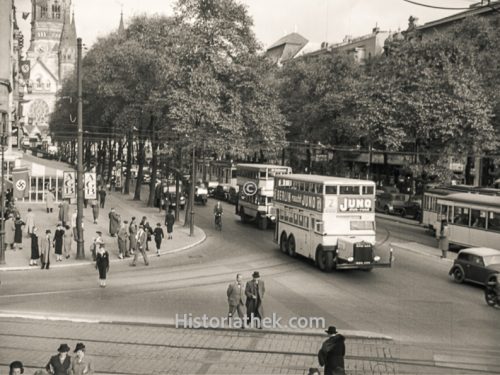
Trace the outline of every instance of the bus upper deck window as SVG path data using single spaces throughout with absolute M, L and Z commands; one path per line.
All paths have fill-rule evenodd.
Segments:
M 350 186 L 346 185 L 344 186 L 340 186 L 339 191 L 340 189 L 340 194 L 345 195 L 359 195 L 360 193 L 360 186 Z
M 362 189 L 362 194 L 365 195 L 373 195 L 374 193 L 374 187 L 372 186 L 363 186 Z
M 336 195 L 337 193 L 337 186 L 325 186 L 325 194 L 327 194 Z
M 260 174 L 260 178 L 266 178 L 267 177 L 266 172 L 267 171 L 261 171 Z

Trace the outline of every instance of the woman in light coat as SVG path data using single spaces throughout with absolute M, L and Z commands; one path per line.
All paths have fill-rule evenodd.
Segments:
M 48 190 L 47 190 L 45 194 L 46 207 L 47 213 L 51 213 L 53 212 L 54 204 L 55 197 L 52 191 Z

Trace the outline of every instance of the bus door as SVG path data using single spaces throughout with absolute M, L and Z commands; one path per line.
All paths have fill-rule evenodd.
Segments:
M 278 238 L 279 235 L 278 234 L 280 230 L 280 211 L 277 207 L 275 210 L 276 220 L 276 222 L 274 234 L 274 241 L 277 242 L 278 242 L 279 239 Z
M 316 221 L 312 214 L 311 214 L 307 217 L 308 221 L 307 225 L 308 224 L 307 228 L 308 228 L 305 232 L 306 252 L 309 256 L 311 259 L 315 259 L 316 255 L 316 251 L 314 247 L 314 231 L 315 221 Z

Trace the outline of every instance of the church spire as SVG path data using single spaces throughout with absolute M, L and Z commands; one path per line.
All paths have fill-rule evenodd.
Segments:
M 123 19 L 123 9 L 121 10 L 120 21 L 118 31 L 121 34 L 125 31 Z
M 70 14 L 70 13 L 69 9 L 65 9 L 64 12 L 64 17 L 63 26 L 61 34 L 59 49 L 62 50 L 68 47 L 73 45 L 72 40 L 72 28 Z
M 76 28 L 75 21 L 74 9 L 72 13 L 71 28 L 71 36 L 70 34 L 71 40 L 76 40 L 77 38 Z

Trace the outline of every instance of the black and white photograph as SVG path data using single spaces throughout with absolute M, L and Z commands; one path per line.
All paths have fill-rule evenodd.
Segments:
M 194 374 L 393 375 L 500 375 L 500 0 L 0 0 L 0 375 L 190 375 Z

